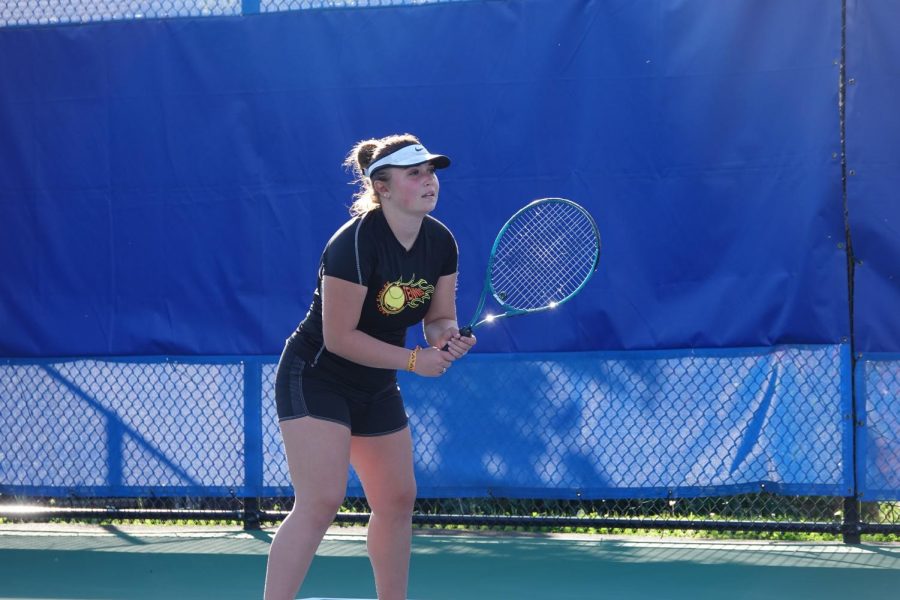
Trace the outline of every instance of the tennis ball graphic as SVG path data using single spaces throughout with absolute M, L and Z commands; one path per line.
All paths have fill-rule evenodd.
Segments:
M 385 307 L 390 310 L 397 311 L 401 309 L 405 302 L 405 295 L 401 287 L 394 285 L 396 286 L 391 286 L 386 289 L 383 296 L 383 302 Z

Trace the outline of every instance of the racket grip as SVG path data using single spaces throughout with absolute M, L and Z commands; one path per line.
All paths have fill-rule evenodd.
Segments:
M 473 330 L 471 326 L 465 326 L 459 330 L 460 336 L 471 337 Z M 442 351 L 449 351 L 449 343 L 442 348 Z

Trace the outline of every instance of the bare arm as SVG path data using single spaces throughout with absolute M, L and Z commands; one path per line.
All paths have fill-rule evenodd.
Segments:
M 435 291 L 428 310 L 423 322 L 423 327 L 426 340 L 433 347 L 443 347 L 458 329 L 456 310 L 456 294 L 457 274 L 453 273 L 439 278 L 435 287 Z
M 469 351 L 476 342 L 475 336 L 464 337 L 460 336 L 457 319 L 456 302 L 457 273 L 440 277 L 435 288 L 435 293 L 423 323 L 425 337 L 429 344 L 438 348 L 448 345 L 448 349 L 455 359 L 461 357 Z
M 324 276 L 322 286 L 323 334 L 326 348 L 331 352 L 358 364 L 376 368 L 406 370 L 411 351 L 385 342 L 358 330 L 359 319 L 367 291 L 367 287 L 330 276 Z M 417 356 L 415 372 L 422 375 L 434 376 L 440 375 L 449 365 L 453 356 L 435 349 L 419 350 Z

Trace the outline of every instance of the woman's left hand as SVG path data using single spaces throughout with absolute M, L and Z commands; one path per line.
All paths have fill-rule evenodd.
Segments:
M 477 339 L 474 335 L 466 336 L 462 336 L 457 328 L 451 328 L 444 332 L 443 339 L 443 345 L 438 347 L 447 346 L 447 351 L 457 360 L 467 354 L 472 347 L 476 344 Z

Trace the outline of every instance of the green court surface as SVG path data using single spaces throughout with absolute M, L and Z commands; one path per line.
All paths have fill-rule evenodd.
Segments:
M 440 534 L 415 534 L 409 595 L 413 600 L 582 599 L 804 599 L 857 598 L 886 600 L 900 597 L 900 544 L 868 544 L 700 541 L 665 538 Z M 0 599 L 80 599 L 261 599 L 267 551 L 273 531 L 248 532 L 223 528 L 62 526 L 64 525 L 0 525 Z M 299 598 L 375 598 L 371 573 L 365 551 L 364 530 L 335 528 L 324 539 Z

